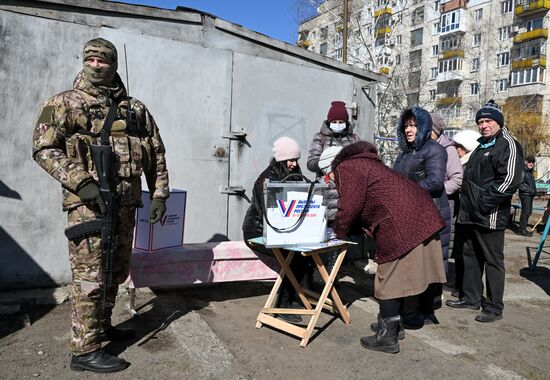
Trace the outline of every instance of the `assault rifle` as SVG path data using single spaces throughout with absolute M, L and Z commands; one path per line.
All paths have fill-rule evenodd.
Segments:
M 101 195 L 106 205 L 107 212 L 97 219 L 81 223 L 70 227 L 65 230 L 65 234 L 70 241 L 78 240 L 91 235 L 101 234 L 102 270 L 103 297 L 102 301 L 104 310 L 106 302 L 107 290 L 112 285 L 112 277 L 115 258 L 118 242 L 118 234 L 116 229 L 119 204 L 118 196 L 116 192 L 115 175 L 115 165 L 116 159 L 109 140 L 110 130 L 116 114 L 117 104 L 112 102 L 102 128 L 100 145 L 91 144 L 91 155 L 97 173 Z

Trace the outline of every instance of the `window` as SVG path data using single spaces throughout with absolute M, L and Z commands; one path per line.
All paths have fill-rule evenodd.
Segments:
M 456 10 L 451 12 L 441 15 L 441 22 L 440 20 L 441 28 L 441 32 L 447 32 L 455 30 L 459 28 L 460 24 L 460 10 Z
M 497 79 L 495 83 L 495 92 L 502 92 L 507 90 L 508 84 L 508 79 Z
M 440 0 L 435 0 L 434 3 L 434 11 L 437 11 L 435 12 L 439 11 L 440 7 Z
M 513 1 L 511 0 L 505 0 L 500 3 L 501 7 L 501 14 L 504 14 L 512 12 L 513 8 Z
M 416 50 L 418 51 L 414 51 L 410 52 L 409 57 L 410 68 L 413 68 L 418 67 L 421 65 L 422 57 L 422 50 Z
M 395 58 L 396 64 L 400 64 L 401 62 L 401 55 L 399 54 L 395 56 L 397 57 Z
M 430 79 L 436 79 L 437 77 L 438 71 L 437 67 L 432 67 L 430 73 Z
M 416 8 L 412 13 L 411 18 L 412 16 L 412 25 L 414 26 L 423 23 L 424 19 L 424 6 L 423 6 Z
M 540 18 L 536 19 L 530 20 L 526 22 L 526 27 L 527 31 L 533 31 L 531 30 L 539 29 L 543 28 L 543 18 Z
M 320 45 L 320 48 L 319 53 L 324 56 L 328 55 L 327 54 L 327 43 L 325 42 Z
M 409 72 L 409 88 L 413 88 L 415 89 L 420 87 L 421 73 L 420 71 Z
M 481 42 L 481 33 L 478 33 L 473 35 L 472 47 L 476 47 L 480 46 Z
M 430 100 L 432 100 L 432 101 L 436 99 L 436 90 L 434 89 L 430 90 L 429 89 Z
M 468 109 L 467 120 L 474 120 L 475 116 L 477 112 L 475 109 L 471 108 Z
M 506 27 L 498 28 L 499 38 L 502 42 L 502 40 L 506 40 L 510 38 L 511 31 L 512 27 L 510 26 L 504 26 Z
M 342 36 L 342 32 L 338 31 L 334 33 L 333 43 L 336 45 L 341 44 L 343 39 Z
M 423 28 L 421 28 L 411 31 L 411 47 L 422 45 L 423 39 Z
M 337 49 L 336 48 L 334 58 L 338 60 L 341 60 L 343 56 L 343 49 L 341 48 Z
M 497 53 L 497 66 L 505 66 L 509 65 L 510 59 L 510 53 L 508 52 Z
M 477 82 L 473 82 L 475 83 L 470 83 L 470 94 L 473 95 L 477 95 L 479 92 L 479 86 Z
M 471 70 L 472 72 L 479 71 L 480 65 L 480 59 L 478 58 L 473 58 L 471 62 Z
M 327 39 L 328 33 L 328 27 L 323 27 L 325 28 L 321 28 L 320 33 L 320 38 L 323 40 Z
M 545 68 L 541 67 L 533 67 L 531 68 L 525 69 L 512 72 L 511 77 L 511 82 L 510 86 L 522 85 L 523 84 L 536 83 L 543 82 L 544 78 Z
M 439 55 L 438 54 L 439 49 L 439 45 L 433 45 L 432 48 L 432 57 L 435 56 Z
M 462 58 L 456 57 L 451 59 L 440 61 L 439 62 L 439 73 L 447 72 L 452 71 L 458 71 L 462 70 Z
M 401 35 L 397 35 L 396 38 L 396 45 L 401 45 L 402 43 L 402 37 Z
M 456 35 L 450 35 L 452 36 L 447 36 L 440 38 L 441 47 L 441 51 L 451 50 L 455 48 L 461 48 L 462 46 L 462 38 Z
M 531 40 L 525 43 L 517 44 L 513 46 L 512 52 L 512 56 L 515 60 L 515 58 L 527 58 L 536 59 L 542 57 L 540 56 L 546 54 L 546 39 L 534 39 L 536 40 Z
M 474 21 L 478 21 L 482 20 L 483 16 L 483 10 L 481 7 L 480 9 L 476 9 L 474 12 Z
M 437 22 L 432 25 L 432 35 L 436 35 L 440 33 L 440 24 L 441 23 Z

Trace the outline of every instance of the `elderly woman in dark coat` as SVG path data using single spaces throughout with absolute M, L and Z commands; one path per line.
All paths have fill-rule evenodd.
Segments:
M 377 243 L 375 261 L 379 264 L 375 279 L 375 296 L 379 300 L 380 312 L 378 319 L 371 327 L 377 334 L 373 336 L 361 338 L 362 346 L 369 349 L 392 353 L 399 352 L 398 336 L 403 339 L 404 333 L 400 327 L 399 308 L 404 297 L 420 294 L 432 283 L 445 283 L 445 275 L 438 232 L 446 226 L 429 194 L 413 182 L 383 164 L 377 154 L 375 147 L 370 142 L 362 141 L 343 148 L 333 161 L 330 175 L 335 182 L 340 196 L 339 204 L 334 223 L 334 232 L 338 238 L 346 238 L 355 227 L 361 227 L 374 237 Z
M 448 250 L 451 226 L 451 213 L 444 184 L 446 176 L 447 152 L 440 144 L 431 139 L 432 127 L 432 119 L 428 111 L 415 106 L 404 111 L 400 118 L 397 130 L 399 141 L 400 151 L 393 168 L 415 182 L 428 192 L 433 199 L 446 223 L 446 227 L 440 234 L 442 249 L 442 258 L 447 269 Z M 434 313 L 434 299 L 442 295 L 442 285 L 432 285 L 417 299 L 412 298 L 405 305 L 403 312 L 405 327 L 418 328 L 423 326 L 425 322 L 432 323 L 438 323 Z

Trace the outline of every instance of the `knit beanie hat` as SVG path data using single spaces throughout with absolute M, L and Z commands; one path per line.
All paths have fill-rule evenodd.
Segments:
M 83 61 L 90 57 L 97 57 L 101 58 L 110 64 L 115 66 L 116 71 L 118 61 L 117 56 L 117 50 L 113 43 L 105 39 L 101 38 L 96 38 L 87 42 L 84 47 L 83 52 Z
M 333 101 L 329 110 L 327 116 L 327 120 L 329 123 L 335 120 L 342 120 L 348 122 L 349 120 L 349 116 L 345 106 L 345 102 L 341 101 Z
M 430 114 L 432 121 L 432 130 L 437 136 L 441 136 L 441 135 L 445 129 L 445 122 L 439 113 L 430 113 Z
M 342 146 L 331 146 L 322 152 L 318 163 L 319 169 L 324 173 L 322 174 L 327 174 L 331 172 L 332 170 L 331 166 L 334 159 L 338 153 L 342 150 Z
M 279 162 L 287 160 L 300 159 L 300 148 L 297 142 L 293 139 L 289 137 L 284 136 L 277 139 L 273 144 L 273 155 L 276 161 Z
M 493 120 L 499 124 L 502 128 L 504 125 L 504 116 L 499 106 L 495 102 L 495 101 L 491 99 L 484 105 L 480 108 L 476 114 L 476 125 L 478 120 L 482 118 L 488 118 Z
M 526 157 L 525 161 L 529 163 L 535 163 L 536 161 L 534 156 L 530 155 Z
M 473 151 L 478 147 L 479 143 L 477 140 L 482 136 L 479 132 L 472 130 L 463 130 L 456 133 L 453 137 L 454 142 L 464 147 L 469 152 Z

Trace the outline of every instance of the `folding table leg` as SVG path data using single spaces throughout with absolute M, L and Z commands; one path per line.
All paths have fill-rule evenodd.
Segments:
M 274 252 L 275 255 L 281 266 L 281 269 L 272 289 L 264 306 L 264 308 L 271 308 L 275 305 L 277 295 L 283 280 L 286 274 L 284 267 L 282 263 L 285 263 L 287 267 L 292 260 L 294 256 L 295 252 L 290 252 L 285 260 L 279 250 L 279 256 Z M 256 328 L 262 328 L 262 323 L 257 320 Z
M 333 287 L 336 276 L 338 271 L 336 270 L 340 267 L 345 255 L 345 250 L 344 255 L 340 254 L 337 259 L 333 270 L 326 280 L 326 283 L 324 287 L 315 309 L 315 313 L 310 320 L 306 329 L 305 335 L 300 344 L 301 347 L 305 347 L 307 344 L 315 327 L 326 300 Z M 312 253 L 311 256 L 319 269 L 324 271 L 325 275 L 327 273 L 321 260 L 316 253 Z M 344 311 L 345 309 L 340 300 L 336 291 L 334 290 L 338 300 Z M 337 305 L 338 311 L 342 313 L 342 317 L 345 318 L 339 307 Z M 333 302 L 336 306 L 337 302 L 334 298 Z
M 332 277 L 336 278 L 337 275 L 345 257 L 347 250 L 344 250 L 339 253 L 336 262 L 329 276 L 322 261 L 317 254 L 312 256 L 322 278 L 326 283 Z M 342 302 L 336 289 L 332 285 L 331 289 L 331 293 L 333 304 L 336 309 L 345 323 L 350 325 L 351 321 L 349 311 L 345 307 Z
M 282 253 L 279 248 L 274 248 L 273 251 L 278 260 L 285 271 L 287 276 L 298 295 L 300 299 L 304 305 L 306 309 L 310 310 L 313 308 L 311 304 L 307 298 L 302 288 L 298 282 L 289 266 L 290 261 L 286 262 Z M 291 251 L 288 255 L 292 255 L 295 253 Z

